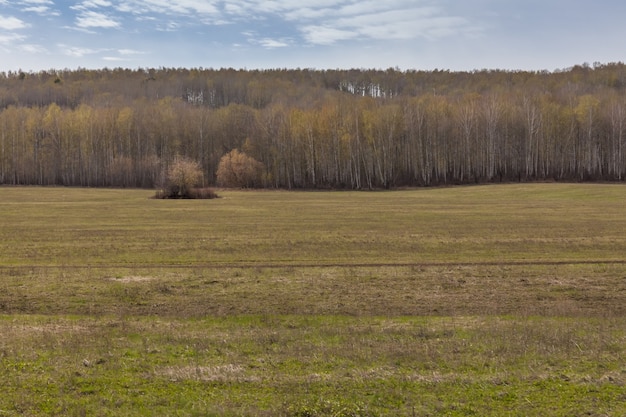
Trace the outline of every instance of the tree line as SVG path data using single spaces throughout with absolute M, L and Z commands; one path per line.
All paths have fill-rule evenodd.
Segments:
M 254 71 L 225 69 L 111 69 L 0 73 L 0 184 L 145 187 L 156 187 L 176 158 L 186 158 L 200 164 L 206 186 L 216 185 L 219 161 L 236 149 L 253 168 L 255 178 L 245 179 L 248 186 L 279 188 L 330 188 L 363 189 L 509 181 L 559 180 L 566 181 L 623 181 L 626 176 L 626 66 L 621 63 L 576 66 L 555 72 L 499 71 L 480 70 L 471 72 L 376 70 L 311 70 L 307 69 Z

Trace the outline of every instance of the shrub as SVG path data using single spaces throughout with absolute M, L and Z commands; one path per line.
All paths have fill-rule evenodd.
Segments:
M 158 190 L 155 197 L 158 198 L 216 198 L 217 196 L 213 190 L 206 188 L 195 188 L 202 182 L 203 174 L 199 163 L 186 158 L 176 157 L 164 176 L 164 183 L 162 189 Z
M 192 188 L 190 194 L 190 198 L 199 199 L 207 199 L 220 198 L 212 188 Z
M 220 159 L 216 175 L 217 177 L 217 184 L 224 187 L 235 188 L 252 188 L 261 186 L 264 169 L 264 165 L 260 162 L 235 148 Z

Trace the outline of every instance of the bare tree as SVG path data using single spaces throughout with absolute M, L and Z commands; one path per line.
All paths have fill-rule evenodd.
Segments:
M 200 184 L 203 178 L 202 170 L 199 163 L 183 157 L 177 157 L 169 167 L 165 176 L 165 182 L 161 196 L 164 198 L 193 198 L 193 189 Z

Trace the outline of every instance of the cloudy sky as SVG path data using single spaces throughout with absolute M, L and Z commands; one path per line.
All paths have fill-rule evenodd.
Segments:
M 283 68 L 376 68 L 472 70 L 486 68 L 493 69 L 556 70 L 584 63 L 626 61 L 626 1 L 622 0 L 234 0 L 96 0 L 74 1 L 46 0 L 0 0 L 0 71 L 118 67 L 130 68 L 165 67 L 243 68 L 252 69 Z

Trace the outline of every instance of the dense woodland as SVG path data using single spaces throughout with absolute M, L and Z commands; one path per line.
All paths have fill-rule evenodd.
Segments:
M 55 70 L 32 73 L 16 72 L 0 73 L 0 184 L 154 187 L 175 158 L 183 157 L 199 162 L 207 185 L 215 185 L 219 160 L 235 148 L 263 165 L 256 186 L 279 188 L 333 188 L 362 189 L 486 182 L 552 180 L 575 181 L 623 181 L 626 176 L 626 65 L 619 63 L 578 66 L 555 72 L 475 71 L 471 72 L 376 70 L 317 70 L 149 69 Z

